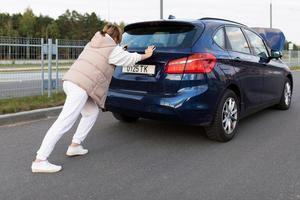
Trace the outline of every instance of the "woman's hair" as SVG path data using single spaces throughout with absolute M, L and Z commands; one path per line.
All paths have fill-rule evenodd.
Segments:
M 109 23 L 107 24 L 106 24 L 101 32 L 101 33 L 104 37 L 106 33 L 107 34 L 118 44 L 121 42 L 122 38 L 122 31 L 120 27 L 114 24 Z

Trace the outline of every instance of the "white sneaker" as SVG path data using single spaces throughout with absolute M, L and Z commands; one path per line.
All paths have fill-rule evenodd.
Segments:
M 54 173 L 60 171 L 62 168 L 62 166 L 60 166 L 52 164 L 46 160 L 47 161 L 33 162 L 31 168 L 33 173 Z
M 84 155 L 88 153 L 88 150 L 83 148 L 81 145 L 75 147 L 69 146 L 67 151 L 66 154 L 68 156 L 73 156 Z

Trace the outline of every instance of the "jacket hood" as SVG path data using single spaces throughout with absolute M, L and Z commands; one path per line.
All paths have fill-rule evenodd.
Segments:
M 96 32 L 92 39 L 90 43 L 91 47 L 95 48 L 108 47 L 116 46 L 116 42 L 107 34 L 106 33 L 104 37 L 99 31 L 97 32 Z
M 283 51 L 286 39 L 284 34 L 281 30 L 272 28 L 266 28 L 254 27 L 256 28 L 251 28 L 253 29 L 259 34 L 261 35 L 266 42 L 269 48 L 276 51 Z

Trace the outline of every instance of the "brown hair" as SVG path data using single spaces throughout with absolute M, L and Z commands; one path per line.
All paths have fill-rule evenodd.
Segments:
M 101 33 L 104 37 L 106 33 L 107 34 L 118 44 L 121 42 L 122 38 L 122 31 L 120 27 L 114 24 L 109 23 L 107 24 L 106 24 L 101 32 Z

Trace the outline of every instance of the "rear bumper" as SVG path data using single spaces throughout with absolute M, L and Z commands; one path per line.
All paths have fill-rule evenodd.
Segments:
M 212 119 L 214 108 L 214 102 L 208 97 L 212 96 L 209 91 L 207 85 L 195 86 L 197 87 L 184 88 L 178 91 L 177 95 L 151 95 L 139 92 L 135 92 L 131 91 L 110 89 L 108 95 L 105 106 L 108 111 L 115 112 L 132 116 L 136 116 L 144 118 L 159 120 L 177 121 L 182 123 L 196 125 L 209 125 Z

